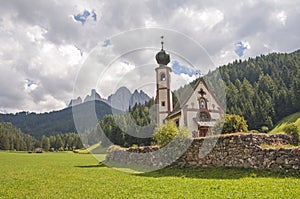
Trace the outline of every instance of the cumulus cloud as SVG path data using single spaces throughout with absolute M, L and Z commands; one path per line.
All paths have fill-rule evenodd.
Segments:
M 165 35 L 165 49 L 171 54 L 171 60 L 177 60 L 180 65 L 198 69 L 204 74 L 220 65 L 233 61 L 238 56 L 245 59 L 249 56 L 255 56 L 275 51 L 290 52 L 299 48 L 300 39 L 299 14 L 300 7 L 298 1 L 258 1 L 248 0 L 237 2 L 232 0 L 220 1 L 199 1 L 193 0 L 181 1 L 177 0 L 158 1 L 129 1 L 119 0 L 111 1 L 51 0 L 47 1 L 27 0 L 11 0 L 1 2 L 0 34 L 0 110 L 6 112 L 12 112 L 24 110 L 41 112 L 64 108 L 69 99 L 72 98 L 74 85 L 77 81 L 82 84 L 73 94 L 82 96 L 90 93 L 90 89 L 95 88 L 106 96 L 113 92 L 114 88 L 125 85 L 132 89 L 140 87 L 153 97 L 155 86 L 155 67 L 157 67 L 154 56 L 160 48 L 160 36 Z M 173 89 L 196 77 L 188 71 L 181 73 L 172 73 Z M 137 30 L 132 34 L 127 34 L 125 39 L 119 35 L 125 34 L 129 30 Z M 138 31 L 138 28 L 147 27 L 149 32 Z M 153 31 L 153 27 L 166 29 Z M 166 30 L 173 30 L 179 34 L 172 33 Z M 89 56 L 94 49 L 95 56 Z M 89 67 L 82 66 L 83 63 Z M 111 65 L 111 69 L 106 68 Z
M 221 22 L 224 18 L 224 14 L 219 10 L 214 8 L 198 9 L 194 9 L 189 7 L 185 7 L 185 8 L 180 7 L 179 9 L 178 7 L 178 12 L 177 19 L 182 18 L 186 18 L 187 22 L 188 21 L 195 26 L 194 27 L 193 30 L 198 31 L 202 29 L 211 29 L 216 25 Z
M 287 17 L 286 13 L 283 11 L 282 11 L 276 14 L 277 21 L 278 20 L 282 25 L 286 25 Z
M 35 81 L 34 83 L 34 80 L 28 79 L 25 80 L 24 88 L 26 92 L 30 92 L 34 90 L 38 87 L 38 85 Z

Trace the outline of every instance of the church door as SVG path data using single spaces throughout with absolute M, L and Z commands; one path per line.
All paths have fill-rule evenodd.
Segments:
M 207 135 L 208 129 L 206 128 L 199 128 L 199 137 L 205 137 Z

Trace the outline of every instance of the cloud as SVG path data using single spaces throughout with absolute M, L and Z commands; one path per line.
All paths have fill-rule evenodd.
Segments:
M 240 57 L 242 57 L 244 55 L 244 51 L 247 49 L 250 49 L 251 48 L 249 43 L 247 42 L 242 41 L 240 42 L 235 43 L 235 53 Z
M 200 69 L 203 74 L 221 65 L 231 62 L 239 56 L 244 59 L 275 51 L 284 52 L 291 52 L 299 48 L 300 39 L 299 14 L 299 2 L 290 0 L 284 1 L 258 1 L 248 0 L 237 2 L 233 0 L 217 1 L 175 0 L 157 1 L 137 1 L 121 0 L 109 1 L 55 0 L 43 1 L 29 0 L 23 1 L 11 0 L 1 2 L 0 32 L 0 110 L 11 112 L 24 110 L 41 112 L 64 108 L 67 101 L 72 97 L 73 87 L 78 77 L 82 85 L 80 95 L 85 95 L 98 85 L 94 83 L 99 79 L 98 92 L 108 95 L 116 88 L 123 85 L 131 88 L 142 87 L 149 93 L 155 94 L 155 73 L 154 69 L 157 65 L 154 57 L 160 47 L 160 35 L 165 35 L 165 48 L 171 56 L 171 61 L 177 60 L 179 64 L 178 70 L 185 73 L 173 73 L 172 83 L 174 88 L 186 83 L 185 77 L 191 78 L 192 72 L 181 68 L 185 66 L 189 69 Z M 167 31 L 158 29 L 154 32 L 151 27 L 163 28 L 179 32 L 173 35 Z M 126 39 L 117 36 L 125 34 L 129 30 L 136 30 L 134 34 L 127 34 Z M 97 46 L 95 57 L 89 58 L 90 52 Z M 111 62 L 115 62 L 114 70 L 106 70 Z M 89 68 L 83 69 L 82 63 L 90 64 Z M 136 29 L 146 27 L 149 33 Z M 83 72 L 82 79 L 77 76 L 79 72 Z M 132 70 L 127 70 L 132 66 L 136 67 Z M 115 73 L 119 73 L 119 77 L 115 77 Z M 31 85 L 28 80 L 33 81 Z
M 224 18 L 224 14 L 220 10 L 212 8 L 198 9 L 191 8 L 187 7 L 183 8 L 184 7 L 180 7 L 178 10 L 178 14 L 177 17 L 180 18 L 187 18 L 188 21 L 190 21 L 190 23 L 194 24 L 194 30 L 197 31 L 201 30 L 202 29 L 211 29 L 216 25 L 221 22 Z
M 286 25 L 287 17 L 286 13 L 283 11 L 282 11 L 276 14 L 277 21 L 278 20 L 282 25 Z
M 25 80 L 24 88 L 26 92 L 30 92 L 34 90 L 38 87 L 38 85 L 35 81 L 34 83 L 34 80 L 28 79 Z

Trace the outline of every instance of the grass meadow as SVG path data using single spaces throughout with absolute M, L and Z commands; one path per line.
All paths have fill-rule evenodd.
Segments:
M 284 132 L 284 128 L 289 124 L 294 124 L 298 127 L 299 133 L 300 131 L 300 112 L 296 113 L 295 113 L 284 118 L 279 122 L 278 123 L 275 127 L 270 133 L 280 133 Z
M 273 198 L 300 198 L 300 173 L 277 170 L 234 169 L 226 168 L 221 168 L 175 169 L 169 168 L 149 173 L 126 173 L 98 164 L 98 162 L 93 156 L 88 154 L 60 153 L 50 153 L 34 154 L 15 152 L 0 152 L 0 198 Z

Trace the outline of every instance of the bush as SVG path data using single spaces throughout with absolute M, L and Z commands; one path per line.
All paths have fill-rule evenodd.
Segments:
M 222 134 L 232 133 L 239 132 L 248 132 L 248 126 L 246 121 L 242 116 L 238 115 L 225 114 L 225 119 L 221 120 L 219 120 L 216 124 L 213 129 L 213 132 L 220 132 L 220 130 L 221 130 Z M 223 125 L 223 129 L 222 127 L 222 123 Z
M 186 127 L 179 128 L 177 127 L 175 122 L 173 121 L 168 121 L 167 123 L 159 128 L 157 128 L 153 138 L 156 143 L 157 144 L 163 147 L 164 146 L 165 146 L 169 143 L 176 137 L 176 139 L 185 139 L 192 136 L 191 135 L 191 134 Z
M 283 130 L 286 133 L 292 136 L 293 141 L 293 145 L 298 145 L 299 143 L 299 139 L 300 133 L 296 125 L 292 123 L 287 125 L 286 125 Z
M 178 133 L 178 129 L 174 121 L 168 121 L 167 124 L 160 127 L 156 129 L 156 131 L 153 137 L 153 138 L 156 142 L 158 145 L 163 146 L 167 145 L 168 143 L 172 141 L 177 134 Z
M 261 128 L 261 132 L 266 133 L 270 130 L 269 129 L 267 126 L 262 126 Z

